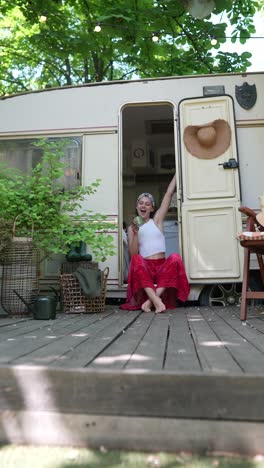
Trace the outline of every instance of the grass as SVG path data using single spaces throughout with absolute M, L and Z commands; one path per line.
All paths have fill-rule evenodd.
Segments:
M 0 458 L 1 468 L 84 468 L 211 468 L 215 467 L 220 468 L 264 468 L 264 456 L 257 456 L 252 458 L 208 456 L 193 456 L 186 454 L 146 453 L 141 452 L 119 451 L 108 451 L 101 446 L 101 450 L 91 450 L 83 448 L 40 447 L 8 445 L 0 447 Z

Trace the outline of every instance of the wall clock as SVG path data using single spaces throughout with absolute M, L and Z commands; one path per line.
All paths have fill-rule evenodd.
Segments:
M 147 167 L 147 152 L 146 145 L 145 141 L 136 141 L 132 143 L 131 154 L 131 166 L 135 168 L 139 167 Z
M 138 159 L 142 159 L 144 157 L 145 153 L 145 152 L 144 148 L 140 147 L 136 147 L 133 152 L 133 157 Z

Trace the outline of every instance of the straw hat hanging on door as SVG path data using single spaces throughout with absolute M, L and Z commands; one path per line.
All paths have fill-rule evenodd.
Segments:
M 183 138 L 186 148 L 191 155 L 201 159 L 212 159 L 218 157 L 226 151 L 230 145 L 231 141 L 231 128 L 227 121 L 220 119 L 201 125 L 190 125 L 185 128 Z

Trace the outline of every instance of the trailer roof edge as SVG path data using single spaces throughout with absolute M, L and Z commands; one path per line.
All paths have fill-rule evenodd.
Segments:
M 126 85 L 124 84 L 142 83 L 152 81 L 178 80 L 217 76 L 217 77 L 232 76 L 241 76 L 246 77 L 249 75 L 256 75 L 263 74 L 264 71 L 260 71 L 256 72 L 247 72 L 227 73 L 196 75 L 190 75 L 174 76 L 162 77 L 146 78 L 131 80 L 125 80 L 103 81 L 99 82 L 69 85 L 58 87 L 43 88 L 43 89 L 25 91 L 20 93 L 8 94 L 0 96 L 0 100 L 4 100 L 25 95 L 38 94 L 36 93 L 50 92 L 60 90 L 82 88 L 88 87 L 103 86 L 110 86 L 115 84 Z

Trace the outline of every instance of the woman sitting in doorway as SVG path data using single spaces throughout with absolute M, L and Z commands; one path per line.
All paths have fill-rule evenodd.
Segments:
M 159 209 L 155 210 L 155 201 L 151 194 L 146 192 L 139 195 L 136 205 L 137 216 L 128 228 L 128 247 L 131 260 L 128 276 L 127 302 L 119 307 L 125 310 L 136 310 L 141 309 L 147 313 L 153 310 L 157 313 L 163 312 L 167 309 L 174 309 L 177 304 L 177 299 L 183 302 L 186 302 L 190 290 L 183 263 L 179 254 L 171 254 L 166 260 L 165 255 L 165 238 L 163 232 L 163 222 L 170 206 L 172 198 L 176 188 L 176 176 L 174 176 L 169 185 L 161 203 Z

